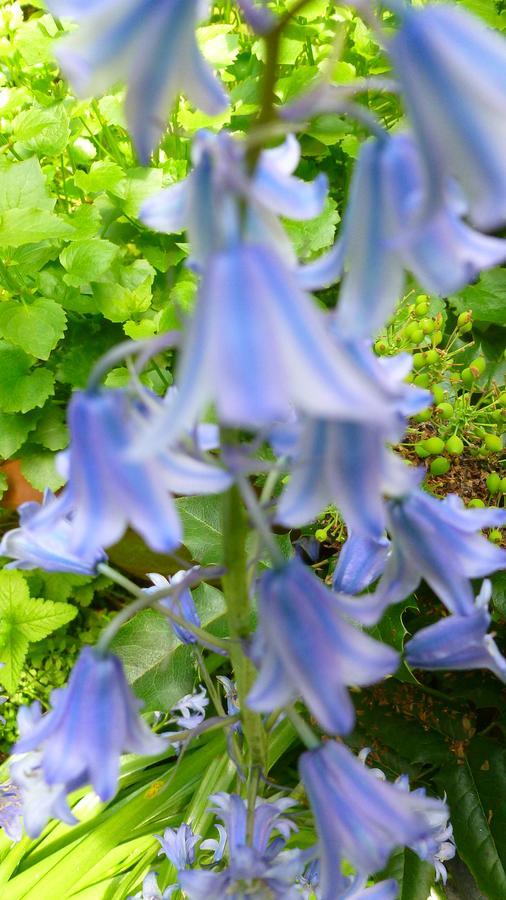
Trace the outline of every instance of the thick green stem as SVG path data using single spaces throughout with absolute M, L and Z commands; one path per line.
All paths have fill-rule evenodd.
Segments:
M 241 713 L 242 725 L 247 745 L 249 766 L 264 770 L 266 755 L 266 738 L 261 716 L 247 708 L 246 699 L 255 678 L 254 666 L 244 653 L 241 642 L 250 636 L 251 628 L 247 568 L 246 540 L 248 533 L 248 526 L 246 514 L 238 487 L 234 486 L 225 494 L 223 521 L 224 560 L 226 572 L 222 579 L 227 609 L 231 641 L 230 650 Z

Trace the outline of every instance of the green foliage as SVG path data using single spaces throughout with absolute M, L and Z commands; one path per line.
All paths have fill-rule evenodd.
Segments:
M 75 617 L 77 610 L 68 604 L 31 598 L 27 584 L 22 574 L 16 571 L 1 570 L 0 575 L 0 661 L 4 664 L 0 671 L 0 680 L 10 692 L 14 691 L 17 687 L 28 649 L 29 643 L 39 641 L 70 621 Z

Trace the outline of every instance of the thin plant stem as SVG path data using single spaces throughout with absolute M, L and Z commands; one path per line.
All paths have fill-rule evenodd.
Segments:
M 225 570 L 222 580 L 228 616 L 229 630 L 231 639 L 230 651 L 237 690 L 243 730 L 246 740 L 250 766 L 259 768 L 264 772 L 266 757 L 266 736 L 261 716 L 248 708 L 247 697 L 256 675 L 254 666 L 244 653 L 241 643 L 249 638 L 251 627 L 246 545 L 248 527 L 246 515 L 239 489 L 235 484 L 224 496 L 223 527 L 223 542 Z

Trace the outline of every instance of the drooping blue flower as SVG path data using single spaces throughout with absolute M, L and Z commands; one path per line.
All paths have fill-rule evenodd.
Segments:
M 224 470 L 176 449 L 163 452 L 164 445 L 146 461 L 134 460 L 131 455 L 132 444 L 146 420 L 146 408 L 139 402 L 133 402 L 125 390 L 105 390 L 94 392 L 75 392 L 67 410 L 72 443 L 66 455 L 68 482 L 61 494 L 50 506 L 41 509 L 30 521 L 31 528 L 45 534 L 70 516 L 70 551 L 76 555 L 92 556 L 99 548 L 113 544 L 121 538 L 128 524 L 137 530 L 153 550 L 169 553 L 181 542 L 182 530 L 178 515 L 169 491 L 186 494 L 219 492 L 230 484 L 230 477 Z
M 237 687 L 235 682 L 225 676 L 217 676 L 217 679 L 224 688 L 225 698 L 227 702 L 227 711 L 228 715 L 237 715 L 240 711 L 238 696 Z
M 476 278 L 480 271 L 494 266 L 506 258 L 506 241 L 480 234 L 461 221 L 467 210 L 456 186 L 449 180 L 437 201 L 429 206 L 422 162 L 416 143 L 409 134 L 399 133 L 382 139 L 372 138 L 362 146 L 353 177 L 339 244 L 318 260 L 300 270 L 301 284 L 310 289 L 332 283 L 342 276 L 335 322 L 341 334 L 366 337 L 376 334 L 391 316 L 403 291 L 406 271 L 411 272 L 427 292 L 446 296 L 454 293 Z
M 262 712 L 270 712 L 289 703 L 300 694 L 311 712 L 328 733 L 341 734 L 350 732 L 354 722 L 354 709 L 346 686 L 365 686 L 376 682 L 397 669 L 399 656 L 392 648 L 376 641 L 345 620 L 341 613 L 338 599 L 313 573 L 295 558 L 281 568 L 268 571 L 261 576 L 259 591 L 260 632 L 258 636 L 257 656 L 260 669 L 258 677 L 248 698 L 248 706 Z
M 170 594 L 159 602 L 164 606 L 183 618 L 190 624 L 200 627 L 201 622 L 192 595 L 191 591 L 187 586 L 181 590 Z M 182 570 L 173 575 L 170 580 L 157 573 L 147 573 L 154 586 L 145 589 L 145 593 L 153 593 L 165 587 L 170 588 L 182 582 L 188 573 Z M 195 643 L 197 639 L 193 633 L 176 623 L 170 622 L 172 629 L 181 642 L 187 644 Z
M 261 5 L 265 0 L 237 0 L 237 4 L 241 9 L 246 20 L 251 27 L 259 34 L 265 34 L 273 27 L 275 21 L 270 10 Z
M 447 874 L 444 863 L 455 856 L 456 848 L 453 838 L 453 828 L 449 818 L 448 810 L 446 808 L 446 818 L 441 815 L 440 808 L 427 813 L 426 819 L 432 830 L 428 839 L 426 837 L 410 845 L 411 849 L 420 857 L 434 866 L 436 873 L 436 881 L 441 880 L 446 884 Z M 395 780 L 394 785 L 398 790 L 408 793 L 415 797 L 426 798 L 426 792 L 424 788 L 419 788 L 411 793 L 408 775 L 401 775 Z M 369 768 L 368 771 L 381 781 L 386 782 L 386 776 L 380 768 Z M 371 748 L 364 748 L 358 755 L 359 760 L 365 765 L 368 756 Z
M 10 765 L 10 771 L 13 782 L 16 786 L 21 799 L 21 811 L 25 830 L 28 836 L 33 839 L 38 837 L 50 819 L 56 819 L 73 826 L 78 821 L 72 813 L 67 802 L 67 794 L 81 785 L 82 781 L 66 784 L 59 783 L 52 785 L 48 785 L 45 780 L 41 765 L 43 755 L 37 751 L 24 754 L 18 758 L 14 758 Z
M 429 855 L 436 845 L 434 835 L 448 819 L 447 807 L 439 800 L 426 797 L 414 792 L 404 792 L 395 785 L 377 778 L 344 745 L 329 741 L 317 749 L 302 754 L 299 764 L 300 772 L 314 813 L 320 844 L 321 876 L 321 900 L 335 900 L 334 885 L 339 883 L 341 860 L 345 859 L 357 869 L 358 874 L 366 878 L 385 866 L 392 851 L 406 845 L 417 846 L 417 852 L 422 852 L 420 842 L 424 842 L 424 856 Z
M 274 802 L 257 801 L 251 845 L 247 840 L 247 803 L 236 794 L 218 793 L 211 798 L 215 805 L 213 810 L 224 823 L 227 838 L 228 866 L 220 871 L 208 870 L 185 870 L 178 873 L 180 885 L 191 900 L 222 900 L 225 896 L 231 900 L 240 900 L 246 896 L 253 898 L 267 896 L 277 900 L 296 900 L 300 896 L 295 887 L 295 879 L 304 867 L 304 855 L 298 851 L 284 851 L 285 844 L 295 826 L 284 814 L 293 803 L 289 800 L 281 800 Z
M 181 871 L 194 864 L 196 855 L 196 847 L 201 839 L 200 835 L 195 835 L 191 827 L 184 822 L 177 829 L 173 828 L 167 828 L 164 832 L 163 836 L 155 835 L 161 846 L 158 856 L 159 855 L 165 854 L 177 871 Z
M 120 755 L 125 752 L 148 756 L 162 753 L 167 747 L 166 740 L 152 733 L 139 714 L 141 703 L 132 693 L 127 683 L 122 664 L 117 657 L 109 653 L 102 654 L 90 647 L 85 647 L 81 652 L 66 688 L 54 690 L 51 696 L 52 708 L 48 713 L 32 723 L 32 727 L 22 735 L 14 748 L 15 753 L 39 751 L 41 755 L 40 764 L 45 782 L 49 786 L 90 782 L 101 800 L 107 801 L 113 797 L 117 788 Z
M 142 886 L 142 890 L 136 895 L 128 897 L 127 900 L 170 900 L 174 892 L 178 889 L 178 885 L 170 885 L 162 892 L 158 884 L 156 872 L 153 871 L 148 873 L 144 879 Z
M 50 0 L 48 7 L 56 16 L 73 18 L 78 24 L 78 30 L 63 40 L 58 48 L 58 56 L 64 72 L 80 95 L 100 94 L 121 80 L 127 83 L 126 109 L 129 128 L 141 160 L 145 165 L 164 132 L 167 117 L 178 94 L 183 91 L 193 104 L 210 115 L 220 113 L 227 105 L 226 95 L 202 56 L 197 44 L 195 30 L 198 22 L 208 14 L 209 0 L 99 0 Z
M 384 571 L 390 546 L 388 539 L 384 536 L 374 539 L 352 532 L 342 547 L 339 554 L 337 564 L 334 571 L 332 584 L 335 591 L 344 594 L 353 595 L 358 594 L 372 584 Z
M 22 821 L 22 798 L 17 785 L 12 781 L 0 785 L 0 829 L 2 829 L 10 840 L 17 842 L 21 840 L 23 832 Z
M 336 344 L 329 331 L 327 320 L 308 295 L 298 288 L 294 275 L 275 252 L 265 245 L 239 244 L 230 250 L 217 253 L 208 262 L 200 287 L 196 309 L 187 333 L 177 373 L 179 392 L 163 413 L 154 412 L 152 426 L 145 429 L 139 440 L 139 454 L 153 453 L 153 447 L 179 437 L 211 401 L 215 403 L 220 421 L 227 424 L 253 428 L 289 419 L 293 405 L 309 414 L 351 420 L 382 421 L 388 401 L 382 385 L 374 381 L 349 346 Z
M 191 265 L 201 271 L 212 254 L 225 250 L 240 240 L 254 243 L 263 242 L 275 248 L 284 259 L 295 267 L 296 257 L 290 240 L 279 220 L 280 216 L 306 221 L 322 213 L 327 192 L 327 178 L 322 173 L 312 182 L 305 182 L 293 176 L 301 155 L 300 146 L 294 136 L 289 135 L 283 144 L 275 148 L 262 151 L 253 175 L 249 171 L 246 144 L 225 132 L 217 134 L 202 129 L 195 137 L 192 150 L 193 169 L 188 177 L 148 199 L 141 210 L 141 220 L 154 230 L 171 234 L 187 229 L 192 250 Z
M 205 689 L 200 685 L 200 690 L 182 697 L 171 709 L 172 717 L 170 721 L 175 724 L 182 730 L 190 730 L 198 727 L 204 721 L 209 700 Z
M 476 601 L 474 611 L 461 615 L 451 615 L 417 632 L 405 646 L 406 660 L 412 668 L 435 669 L 464 670 L 480 668 L 489 668 L 501 681 L 506 681 L 506 661 L 500 652 L 492 636 L 487 633 L 492 620 L 488 608 L 492 589 L 490 581 L 485 580 Z
M 28 836 L 33 839 L 38 837 L 45 827 L 49 819 L 56 819 L 71 825 L 77 824 L 77 820 L 69 807 L 67 795 L 85 784 L 85 778 L 79 777 L 67 783 L 61 782 L 49 785 L 45 780 L 42 768 L 42 754 L 39 749 L 11 757 L 10 773 L 13 784 L 18 792 L 21 803 L 21 813 L 25 830 Z M 18 726 L 21 739 L 30 735 L 34 728 L 38 726 L 42 719 L 42 708 L 37 700 L 30 706 L 19 707 L 18 716 Z
M 376 590 L 368 599 L 384 607 L 405 598 L 415 590 L 423 577 L 452 614 L 467 616 L 475 614 L 474 596 L 470 579 L 479 578 L 506 567 L 506 551 L 496 546 L 479 533 L 480 528 L 506 525 L 506 511 L 497 508 L 477 509 L 466 509 L 459 496 L 449 495 L 441 501 L 418 488 L 403 497 L 390 500 L 388 504 L 388 529 L 392 543 L 385 570 Z
M 396 3 L 395 8 L 400 18 L 400 27 L 389 45 L 389 52 L 402 88 L 407 109 L 419 143 L 424 162 L 426 184 L 431 189 L 431 203 L 437 203 L 444 194 L 448 176 L 455 176 L 463 188 L 469 205 L 469 218 L 478 227 L 487 230 L 496 228 L 506 222 L 506 165 L 502 149 L 506 140 L 506 43 L 503 37 L 459 7 L 442 4 L 430 4 L 422 8 Z
M 63 517 L 59 515 L 51 528 L 41 530 L 31 524 L 36 522 L 41 511 L 50 515 L 52 510 L 59 509 L 59 504 L 50 491 L 46 491 L 42 504 L 32 501 L 27 502 L 18 507 L 19 527 L 5 533 L 0 543 L 0 555 L 13 558 L 13 562 L 8 563 L 6 567 L 27 570 L 38 568 L 54 572 L 69 572 L 88 575 L 96 574 L 97 565 L 106 559 L 105 553 L 96 546 L 88 548 L 78 555 L 71 550 L 72 536 L 72 514 Z
M 364 342 L 350 342 L 346 345 L 366 376 L 384 392 L 384 421 L 380 423 L 305 417 L 302 421 L 298 443 L 292 455 L 291 476 L 278 504 L 277 521 L 289 527 L 302 525 L 312 521 L 328 504 L 337 505 L 347 526 L 361 534 L 376 539 L 384 532 L 386 521 L 383 495 L 387 492 L 402 493 L 410 487 L 411 472 L 385 444 L 400 440 L 405 429 L 406 415 L 411 415 L 426 407 L 431 400 L 428 392 L 417 389 L 411 390 L 404 380 L 411 366 L 411 358 L 404 354 L 398 357 L 378 359 Z

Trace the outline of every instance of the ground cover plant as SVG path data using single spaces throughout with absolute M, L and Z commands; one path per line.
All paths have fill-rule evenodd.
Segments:
M 506 896 L 506 658 L 505 272 L 506 170 L 503 151 L 506 72 L 505 19 L 502 3 L 339 5 L 332 0 L 89 0 L 0 3 L 0 447 L 1 465 L 0 674 L 3 726 L 0 730 L 0 882 L 2 899 L 294 898 L 317 900 Z

